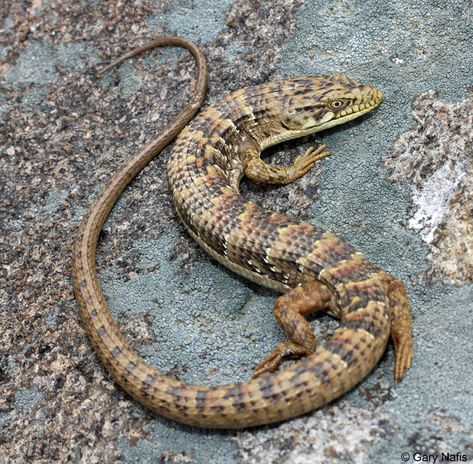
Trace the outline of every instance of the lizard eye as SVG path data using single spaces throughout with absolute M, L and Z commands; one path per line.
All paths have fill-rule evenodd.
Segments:
M 346 104 L 347 102 L 343 100 L 333 100 L 329 102 L 329 107 L 332 109 L 339 110 L 343 108 Z

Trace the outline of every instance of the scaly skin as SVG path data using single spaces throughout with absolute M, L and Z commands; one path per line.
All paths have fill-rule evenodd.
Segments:
M 338 74 L 282 80 L 237 91 L 201 112 L 179 135 L 168 163 L 167 173 L 176 209 L 189 232 L 208 253 L 229 268 L 255 282 L 285 293 L 275 302 L 274 313 L 290 338 L 257 366 L 253 379 L 243 383 L 213 387 L 189 385 L 167 376 L 148 365 L 127 343 L 113 322 L 97 278 L 95 266 L 95 251 L 99 232 L 109 212 L 129 182 L 182 128 L 193 115 L 203 99 L 207 76 L 204 57 L 194 45 L 178 38 L 161 38 L 126 55 L 111 65 L 154 46 L 173 44 L 189 49 L 197 59 L 199 74 L 194 98 L 169 130 L 134 156 L 111 180 L 91 207 L 80 228 L 73 253 L 73 280 L 80 311 L 88 335 L 105 367 L 126 391 L 145 406 L 165 416 L 186 424 L 215 428 L 240 428 L 276 422 L 300 415 L 319 407 L 338 397 L 362 380 L 382 356 L 391 334 L 396 352 L 395 379 L 400 380 L 412 361 L 411 318 L 405 289 L 401 283 L 369 263 L 363 255 L 335 235 L 305 222 L 296 221 L 247 201 L 239 194 L 238 187 L 243 174 L 256 181 L 281 184 L 291 182 L 303 175 L 320 159 L 328 155 L 324 146 L 309 150 L 288 167 L 268 165 L 259 158 L 261 150 L 279 142 L 313 133 L 353 119 L 375 108 L 381 100 L 381 91 Z M 340 326 L 325 346 L 319 348 L 304 316 L 322 309 L 341 319 Z M 283 360 L 302 356 L 302 360 L 274 373 Z

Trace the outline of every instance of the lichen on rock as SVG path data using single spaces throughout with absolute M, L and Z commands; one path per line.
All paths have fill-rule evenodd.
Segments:
M 471 96 L 455 103 L 448 103 L 440 99 L 436 92 L 430 91 L 420 95 L 414 102 L 412 115 L 418 125 L 400 136 L 385 161 L 385 165 L 390 173 L 390 179 L 410 182 L 413 206 L 408 223 L 409 228 L 416 230 L 429 248 L 427 278 L 432 281 L 440 281 L 450 284 L 459 284 L 473 281 L 473 103 Z

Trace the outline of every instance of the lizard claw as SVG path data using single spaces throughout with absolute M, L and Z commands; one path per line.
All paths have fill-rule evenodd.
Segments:
M 302 356 L 308 354 L 308 349 L 291 341 L 287 341 L 278 345 L 273 352 L 258 363 L 253 373 L 253 378 L 256 378 L 265 373 L 274 372 L 284 360 L 303 357 Z
M 314 166 L 316 162 L 320 160 L 331 155 L 331 153 L 325 150 L 328 146 L 324 144 L 317 148 L 311 147 L 304 153 L 296 158 L 294 162 L 294 167 L 300 172 L 306 172 Z

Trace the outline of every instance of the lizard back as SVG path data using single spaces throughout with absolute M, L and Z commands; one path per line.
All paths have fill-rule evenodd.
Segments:
M 128 344 L 113 320 L 97 276 L 95 254 L 100 230 L 107 216 L 125 188 L 147 163 L 168 144 L 196 112 L 203 99 L 207 78 L 205 60 L 200 50 L 190 42 L 174 37 L 164 37 L 127 54 L 105 69 L 154 46 L 177 45 L 189 49 L 196 59 L 199 73 L 195 95 L 171 127 L 133 156 L 103 189 L 82 221 L 73 250 L 72 275 L 79 310 L 87 333 L 99 357 L 112 376 L 128 393 L 145 406 L 169 418 L 192 425 L 215 428 L 239 428 L 276 422 L 308 412 L 338 397 L 363 379 L 379 360 L 391 334 L 396 352 L 395 378 L 399 381 L 412 361 L 411 321 L 406 292 L 402 284 L 381 270 L 371 265 L 364 256 L 337 236 L 314 226 L 265 209 L 241 196 L 238 187 L 243 174 L 258 182 L 287 183 L 297 179 L 311 168 L 316 161 L 328 155 L 324 147 L 309 150 L 287 167 L 268 165 L 259 157 L 263 149 L 281 141 L 304 136 L 351 120 L 375 108 L 382 98 L 379 89 L 358 83 L 340 74 L 282 80 L 237 91 L 204 110 L 180 133 L 168 163 L 167 172 L 176 210 L 189 232 L 209 254 L 232 270 L 254 281 L 285 293 L 275 302 L 274 313 L 290 338 L 257 366 L 254 378 L 245 382 L 214 387 L 187 384 L 154 369 Z M 324 346 L 318 346 L 304 315 L 324 309 L 342 320 L 340 326 Z M 277 371 L 279 364 L 288 355 L 304 356 L 296 363 Z

